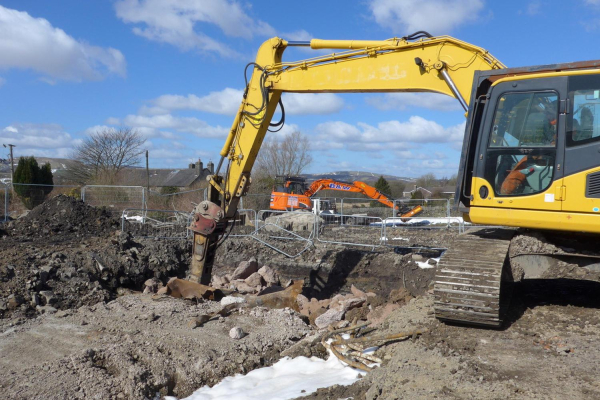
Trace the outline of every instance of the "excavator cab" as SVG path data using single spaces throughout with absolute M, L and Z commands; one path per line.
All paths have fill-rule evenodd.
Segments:
M 301 177 L 281 176 L 277 176 L 275 186 L 270 199 L 270 209 L 273 210 L 283 211 L 304 210 L 310 211 L 312 208 L 310 197 L 303 195 L 307 187 L 305 179 Z

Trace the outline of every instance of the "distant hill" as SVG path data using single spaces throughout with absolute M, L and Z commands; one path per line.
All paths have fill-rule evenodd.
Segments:
M 395 175 L 380 174 L 363 171 L 334 171 L 334 172 L 307 174 L 300 175 L 309 181 L 313 181 L 319 179 L 333 179 L 341 181 L 376 181 L 381 175 L 388 181 L 400 181 L 408 183 L 415 183 L 416 178 L 393 176 Z

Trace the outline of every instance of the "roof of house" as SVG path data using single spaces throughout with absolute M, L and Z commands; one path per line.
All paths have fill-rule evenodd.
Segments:
M 186 169 L 149 169 L 150 186 L 157 187 L 173 186 L 174 187 L 188 187 L 198 180 L 202 180 L 211 173 L 207 168 L 203 169 L 202 173 L 198 176 L 198 169 Z M 145 186 L 147 182 L 147 174 L 145 169 L 141 168 L 137 169 L 127 169 L 122 172 L 119 178 L 120 184 L 124 185 L 139 186 L 137 185 Z

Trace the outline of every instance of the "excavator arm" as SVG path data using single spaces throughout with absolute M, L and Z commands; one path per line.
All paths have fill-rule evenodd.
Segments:
M 190 228 L 194 233 L 191 276 L 204 284 L 210 283 L 215 252 L 219 242 L 226 238 L 228 221 L 235 219 L 240 198 L 247 193 L 251 182 L 250 172 L 267 131 L 271 127 L 278 130 L 284 122 L 285 114 L 280 100 L 282 92 L 435 92 L 455 97 L 467 112 L 475 71 L 505 68 L 502 64 L 484 49 L 447 36 L 432 37 L 423 31 L 407 37 L 379 41 L 323 40 L 314 39 L 309 42 L 290 42 L 277 37 L 268 40 L 259 48 L 255 62 L 248 64 L 247 69 L 252 66 L 252 76 L 246 87 L 242 101 L 224 145 L 220 153 L 221 157 L 215 174 L 211 176 L 208 199 L 196 207 Z M 283 51 L 290 46 L 309 46 L 313 49 L 338 49 L 342 52 L 295 62 L 282 62 Z M 279 103 L 282 110 L 282 120 L 273 124 L 271 120 Z
M 314 181 L 309 188 L 305 191 L 304 195 L 310 197 L 314 196 L 318 192 L 325 189 L 330 190 L 336 190 L 356 193 L 360 193 L 372 199 L 376 200 L 389 207 L 394 209 L 394 202 L 386 195 L 380 192 L 374 187 L 360 181 L 355 181 L 351 183 L 347 182 L 336 181 L 331 179 L 320 179 Z

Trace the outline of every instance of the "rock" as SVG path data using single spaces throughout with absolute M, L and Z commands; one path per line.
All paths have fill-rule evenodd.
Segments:
M 279 232 L 283 229 L 290 231 L 313 231 L 317 216 L 312 213 L 300 211 L 283 214 L 278 214 L 265 219 L 265 230 L 268 232 Z M 321 223 L 325 222 L 322 218 L 318 217 Z
M 162 283 L 159 279 L 155 278 L 151 278 L 151 279 L 146 280 L 144 284 L 145 287 L 143 293 L 156 293 L 159 289 L 163 287 Z
M 310 316 L 309 309 L 310 302 L 307 297 L 301 294 L 299 294 L 296 299 L 296 301 L 300 310 L 300 313 L 303 315 Z
M 259 288 L 263 286 L 263 279 L 261 275 L 257 272 L 256 272 L 251 275 L 245 279 L 245 283 L 246 283 L 251 286 Z
M 13 310 L 17 308 L 22 304 L 24 303 L 24 300 L 20 295 L 16 295 L 12 294 L 8 296 L 7 307 L 9 310 Z
M 423 261 L 424 259 L 424 257 L 422 255 L 418 254 L 412 254 L 412 260 L 417 261 Z
M 367 316 L 367 320 L 371 322 L 372 324 L 376 325 L 382 323 L 392 312 L 401 307 L 397 304 L 386 304 L 386 305 L 378 307 L 370 312 Z
M 58 299 L 56 297 L 52 291 L 40 291 L 39 294 L 44 301 L 44 305 L 51 305 L 57 302 Z
M 256 293 L 260 288 L 248 285 L 244 280 L 238 280 L 231 283 L 230 284 L 230 288 L 234 289 L 243 294 Z
M 354 297 L 349 299 L 342 301 L 344 302 L 339 303 L 339 306 L 344 313 L 352 309 L 360 307 L 365 303 L 366 299 L 367 298 L 362 298 Z
M 327 327 L 332 324 L 339 321 L 343 318 L 344 314 L 344 310 L 330 309 L 326 311 L 326 312 L 315 319 L 315 324 L 318 328 L 322 329 Z
M 261 296 L 267 294 L 275 293 L 281 291 L 285 290 L 284 289 L 283 287 L 276 285 L 274 286 L 270 286 L 263 289 L 258 293 L 258 296 Z
M 230 330 L 229 335 L 232 339 L 238 340 L 246 336 L 246 333 L 239 327 L 234 327 Z
M 220 303 L 222 306 L 226 306 L 230 304 L 241 303 L 245 303 L 246 301 L 243 297 L 227 296 L 221 299 Z
M 210 286 L 217 288 L 221 288 L 226 286 L 229 282 L 228 280 L 225 280 L 221 277 L 217 275 L 212 276 L 212 280 Z
M 258 272 L 262 277 L 267 284 L 269 286 L 278 285 L 280 284 L 280 280 L 278 275 L 273 269 L 268 266 L 265 265 L 258 270 Z
M 48 314 L 53 314 L 57 312 L 57 309 L 51 306 L 47 305 L 45 306 L 37 306 L 36 309 L 38 312 Z
M 367 294 L 354 286 L 355 285 L 352 285 L 350 290 L 353 295 L 359 298 L 366 298 L 367 296 Z
M 254 273 L 258 271 L 258 265 L 257 261 L 253 258 L 248 261 L 242 261 L 238 266 L 231 276 L 232 280 L 243 279 L 247 278 Z

